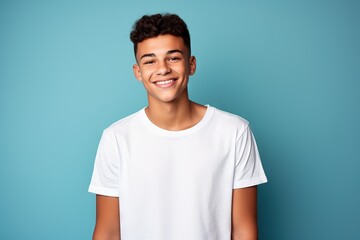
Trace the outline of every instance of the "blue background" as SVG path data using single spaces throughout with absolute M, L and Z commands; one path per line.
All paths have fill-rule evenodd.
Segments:
M 87 192 L 98 142 L 103 129 L 113 122 L 145 106 L 146 98 L 144 89 L 135 79 L 132 72 L 133 52 L 128 36 L 133 23 L 140 15 L 158 12 L 176 12 L 187 22 L 192 36 L 192 47 L 198 61 L 198 69 L 189 86 L 191 99 L 204 104 L 209 104 L 240 115 L 251 121 L 270 183 L 259 186 L 259 223 L 260 239 L 360 239 L 359 137 L 360 133 L 360 3 L 356 1 L 288 1 L 284 0 L 266 1 L 148 1 L 144 0 L 130 1 L 2 1 L 0 3 L 0 213 L 0 239 L 90 239 L 94 223 L 95 211 L 95 197 Z

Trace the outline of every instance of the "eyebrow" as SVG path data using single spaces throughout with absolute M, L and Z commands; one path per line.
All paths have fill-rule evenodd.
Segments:
M 181 53 L 182 55 L 184 54 L 183 51 L 182 51 L 178 49 L 173 49 L 175 50 L 171 50 L 167 51 L 166 55 L 167 53 L 167 55 L 170 54 L 177 53 Z M 139 58 L 142 59 L 146 57 L 154 57 L 157 55 L 154 53 L 148 53 L 143 55 Z

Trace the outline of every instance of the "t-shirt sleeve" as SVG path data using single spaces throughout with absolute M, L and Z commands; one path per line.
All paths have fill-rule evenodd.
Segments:
M 248 125 L 244 132 L 237 138 L 236 145 L 236 157 L 234 177 L 233 186 L 234 189 L 239 188 L 243 188 L 252 186 L 267 182 L 267 180 L 261 161 L 259 153 L 255 139 L 251 130 Z
M 108 130 L 104 130 L 97 151 L 95 160 L 93 173 L 88 191 L 96 194 L 115 197 L 119 197 L 119 170 L 120 160 L 115 134 Z

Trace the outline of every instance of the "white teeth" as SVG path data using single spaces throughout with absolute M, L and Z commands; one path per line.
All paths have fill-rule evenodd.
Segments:
M 155 83 L 161 85 L 168 84 L 174 81 L 175 80 L 171 79 L 169 80 L 162 81 L 158 81 Z

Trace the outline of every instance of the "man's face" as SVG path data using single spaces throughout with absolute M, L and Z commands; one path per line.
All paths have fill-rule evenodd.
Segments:
M 189 76 L 194 74 L 196 69 L 196 62 L 195 57 L 190 57 L 189 52 L 181 37 L 177 37 L 172 35 L 161 35 L 156 37 L 147 39 L 139 43 L 138 42 L 136 58 L 137 62 L 133 67 L 134 73 L 136 78 L 143 83 L 148 95 L 149 104 L 157 102 L 168 102 L 179 101 L 184 98 L 188 98 L 187 91 L 187 87 Z

